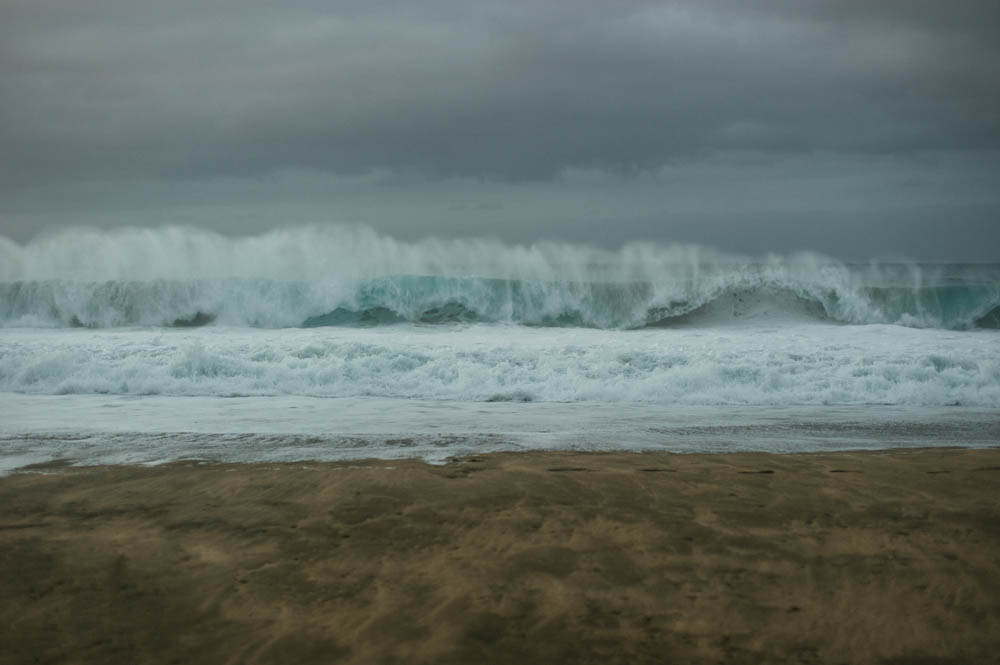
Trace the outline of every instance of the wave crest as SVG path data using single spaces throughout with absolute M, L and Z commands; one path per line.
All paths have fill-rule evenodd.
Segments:
M 242 238 L 230 238 L 199 230 L 170 227 L 156 230 L 69 231 L 21 246 L 0 238 L 0 325 L 36 327 L 195 326 L 213 324 L 259 327 L 369 326 L 408 322 L 428 324 L 498 322 L 538 326 L 573 326 L 615 329 L 683 325 L 709 325 L 766 318 L 820 319 L 846 323 L 883 323 L 954 329 L 1000 326 L 1000 278 L 995 267 L 931 268 L 910 264 L 852 266 L 812 254 L 749 260 L 697 247 L 630 244 L 615 252 L 568 244 L 508 245 L 488 240 L 402 242 L 355 227 L 307 227 Z

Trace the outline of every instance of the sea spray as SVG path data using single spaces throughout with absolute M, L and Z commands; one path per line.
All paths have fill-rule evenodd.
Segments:
M 808 319 L 857 324 L 886 323 L 951 330 L 1000 325 L 1000 270 L 995 266 L 923 266 L 912 263 L 850 265 L 809 253 L 751 259 L 731 256 L 703 247 L 633 243 L 613 252 L 580 245 L 547 243 L 525 246 L 480 239 L 401 242 L 362 227 L 318 226 L 275 231 L 259 236 L 233 238 L 180 226 L 155 229 L 69 230 L 21 245 L 0 238 L 0 327 L 87 327 L 227 325 L 257 327 L 371 326 L 398 323 L 511 323 L 524 325 L 621 329 L 718 324 L 760 318 Z

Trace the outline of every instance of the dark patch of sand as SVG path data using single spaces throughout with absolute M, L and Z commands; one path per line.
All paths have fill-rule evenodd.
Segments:
M 62 468 L 0 477 L 0 663 L 751 663 L 998 663 L 1000 654 L 1000 450 L 937 450 L 803 455 L 497 454 L 435 467 L 412 461 L 340 464 L 216 465 L 181 463 L 152 468 Z

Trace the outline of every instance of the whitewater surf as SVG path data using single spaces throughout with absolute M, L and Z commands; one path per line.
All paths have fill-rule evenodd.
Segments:
M 700 247 L 635 243 L 613 250 L 566 244 L 507 245 L 490 239 L 399 241 L 364 228 L 327 226 L 284 230 L 253 237 L 229 237 L 189 228 L 74 230 L 20 244 L 0 238 L 0 394 L 0 437 L 8 459 L 25 459 L 26 449 L 86 462 L 112 442 L 141 432 L 147 462 L 191 454 L 193 440 L 224 456 L 203 437 L 215 434 L 249 460 L 301 450 L 304 457 L 437 456 L 433 451 L 502 449 L 506 446 L 606 446 L 629 449 L 705 450 L 711 438 L 694 436 L 728 413 L 741 434 L 728 439 L 733 446 L 821 449 L 825 447 L 952 443 L 926 435 L 942 423 L 973 422 L 966 440 L 995 443 L 1000 400 L 1000 264 L 847 263 L 809 253 L 743 258 Z M 782 412 L 781 431 L 757 428 L 755 408 Z M 192 419 L 192 397 L 212 425 L 206 433 Z M 111 428 L 106 408 L 130 414 L 125 424 Z M 393 412 L 367 425 L 352 415 L 372 411 Z M 313 416 L 297 425 L 284 409 Z M 328 443 L 302 449 L 303 435 Z M 601 426 L 583 414 L 602 414 Z

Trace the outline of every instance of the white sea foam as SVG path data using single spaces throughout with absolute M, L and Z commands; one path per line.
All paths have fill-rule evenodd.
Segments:
M 302 395 L 340 397 L 369 396 L 441 400 L 588 401 L 702 405 L 717 404 L 859 404 L 1000 406 L 1000 347 L 996 331 L 961 332 L 909 329 L 890 326 L 842 326 L 814 323 L 784 324 L 621 332 L 584 329 L 534 329 L 508 325 L 432 326 L 398 325 L 366 330 L 338 328 L 275 331 L 213 327 L 194 330 L 6 330 L 0 348 L 0 391 L 48 394 L 93 393 L 135 395 Z

